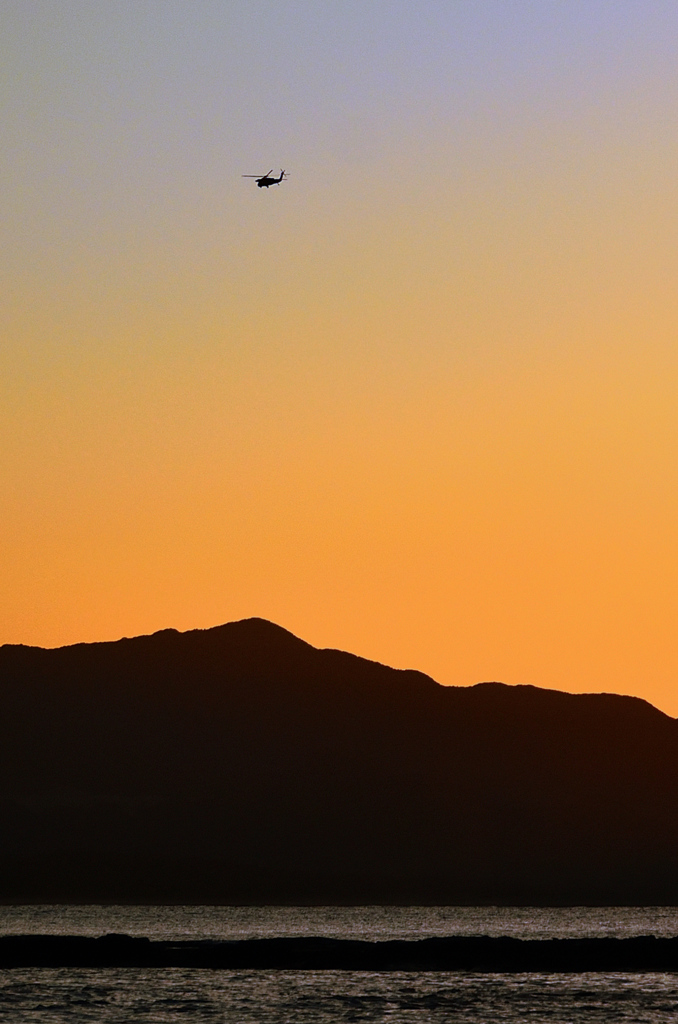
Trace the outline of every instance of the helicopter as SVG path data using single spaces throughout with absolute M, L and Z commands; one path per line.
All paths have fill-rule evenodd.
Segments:
M 256 178 L 256 183 L 259 188 L 267 188 L 272 185 L 278 185 L 289 176 L 281 168 L 279 177 L 271 177 L 273 170 L 271 169 L 267 174 L 262 176 L 254 175 L 242 175 L 242 177 Z

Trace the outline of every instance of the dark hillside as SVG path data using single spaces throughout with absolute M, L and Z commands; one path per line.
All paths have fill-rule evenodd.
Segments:
M 678 723 L 639 699 L 611 695 L 579 695 L 492 683 L 466 688 L 443 688 L 422 673 L 397 671 L 338 651 L 316 649 L 271 623 L 255 618 L 203 631 L 162 631 L 151 636 L 50 650 L 13 646 L 0 647 L 0 899 L 42 901 L 321 902 L 678 903 Z

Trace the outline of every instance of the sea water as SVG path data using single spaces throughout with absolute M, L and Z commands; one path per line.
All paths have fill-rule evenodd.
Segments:
M 20 1024 L 83 1024 L 87 1022 L 202 1022 L 326 1024 L 380 1021 L 390 1024 L 528 1022 L 536 1024 L 570 1024 L 604 1022 L 663 1024 L 678 1021 L 678 973 L 496 974 L 453 972 L 247 971 L 180 969 L 40 969 L 0 970 L 0 1020 Z M 496 908 L 410 907 L 304 908 L 282 907 L 0 907 L 0 934 L 59 934 L 96 936 L 115 932 L 161 940 L 232 939 L 309 935 L 376 940 L 447 935 L 507 935 L 519 938 L 586 937 L 649 935 L 678 937 L 678 908 Z

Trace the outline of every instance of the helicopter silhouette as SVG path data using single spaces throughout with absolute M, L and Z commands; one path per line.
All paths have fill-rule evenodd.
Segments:
M 281 169 L 279 177 L 271 177 L 273 170 L 271 169 L 267 174 L 262 176 L 254 175 L 242 175 L 242 177 L 256 178 L 256 183 L 259 188 L 267 188 L 272 185 L 278 185 L 289 176 Z

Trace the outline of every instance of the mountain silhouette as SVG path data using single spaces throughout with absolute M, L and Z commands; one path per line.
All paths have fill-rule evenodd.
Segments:
M 419 672 L 396 670 L 340 651 L 316 649 L 270 621 L 250 619 L 205 630 L 164 630 L 153 635 L 49 650 L 12 644 L 0 647 L 0 902 L 65 902 L 668 904 L 678 903 L 678 723 L 639 698 L 608 694 L 574 695 L 532 687 L 485 683 L 469 687 L 443 687 Z

